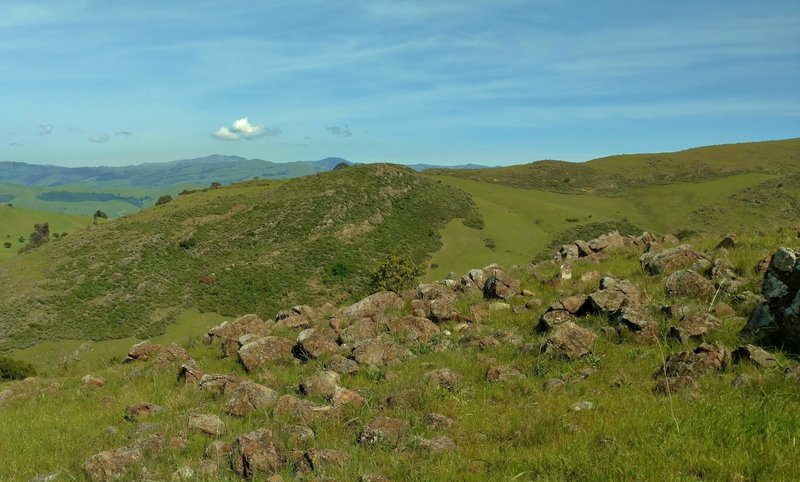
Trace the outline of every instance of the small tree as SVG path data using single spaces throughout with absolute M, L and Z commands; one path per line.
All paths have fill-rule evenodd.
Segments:
M 410 288 L 414 285 L 416 278 L 424 273 L 424 266 L 416 263 L 407 255 L 402 255 L 395 253 L 390 253 L 370 271 L 371 287 L 377 291 L 391 291 L 398 292 Z
M 10 248 L 12 247 L 12 243 L 8 241 L 4 242 L 4 247 L 6 248 Z
M 170 194 L 166 194 L 159 197 L 155 204 L 157 206 L 165 204 L 171 202 L 173 199 L 171 195 Z
M 29 238 L 29 242 L 26 249 L 30 249 L 35 248 L 41 246 L 49 241 L 50 234 L 49 229 L 49 224 L 47 222 L 40 224 L 34 224 L 34 232 L 30 234 Z
M 35 369 L 31 364 L 0 355 L 0 379 L 4 379 L 17 380 L 26 378 L 35 375 Z
M 93 217 L 96 219 L 97 218 L 101 218 L 106 219 L 108 218 L 107 214 L 104 211 L 98 210 L 94 213 Z

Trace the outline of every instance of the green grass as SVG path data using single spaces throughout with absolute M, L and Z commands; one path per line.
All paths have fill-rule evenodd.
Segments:
M 349 410 L 340 421 L 311 424 L 318 436 L 305 445 L 277 436 L 281 450 L 327 448 L 345 451 L 352 459 L 344 468 L 329 468 L 322 473 L 336 480 L 356 480 L 363 475 L 380 474 L 391 480 L 796 480 L 800 475 L 797 435 L 800 431 L 800 384 L 784 379 L 782 369 L 792 361 L 787 354 L 775 351 L 780 364 L 770 370 L 735 364 L 723 372 L 702 376 L 697 386 L 669 397 L 653 394 L 654 375 L 666 354 L 688 348 L 663 337 L 657 346 L 599 336 L 591 355 L 572 362 L 510 346 L 481 350 L 460 342 L 464 335 L 452 324 L 443 324 L 455 346 L 446 352 L 433 352 L 428 344 L 415 347 L 417 358 L 392 368 L 343 377 L 342 384 L 368 398 L 365 407 Z M 128 445 L 135 424 L 123 420 L 125 405 L 146 401 L 163 406 L 164 410 L 148 419 L 167 438 L 183 432 L 190 439 L 187 449 L 166 449 L 164 456 L 147 459 L 148 478 L 166 481 L 179 466 L 199 463 L 210 438 L 186 431 L 188 413 L 217 413 L 230 428 L 220 439 L 230 441 L 238 434 L 265 427 L 279 434 L 284 424 L 274 419 L 270 409 L 238 420 L 221 411 L 225 398 L 217 400 L 193 387 L 179 386 L 174 379 L 178 365 L 135 364 L 102 364 L 91 372 L 107 379 L 107 386 L 93 390 L 80 387 L 81 372 L 32 382 L 2 385 L 20 396 L 0 406 L 4 436 L 0 438 L 0 480 L 25 480 L 60 469 L 67 479 L 83 480 L 80 464 L 93 453 Z M 630 248 L 608 256 L 596 264 L 574 263 L 574 278 L 557 286 L 541 283 L 557 268 L 544 267 L 530 275 L 523 269 L 512 272 L 547 305 L 561 297 L 595 289 L 578 281 L 582 272 L 593 270 L 626 278 L 647 293 L 650 306 L 688 301 L 700 310 L 707 302 L 669 298 L 664 290 L 664 276 L 647 276 L 639 270 L 639 251 Z M 756 289 L 759 277 L 751 266 L 780 245 L 797 246 L 796 232 L 780 228 L 761 235 L 739 230 L 739 246 L 723 255 L 748 279 L 748 289 Z M 375 415 L 400 417 L 411 425 L 401 450 L 371 448 L 355 443 L 362 427 Z M 272 366 L 251 376 L 282 394 L 295 393 L 297 383 L 323 366 L 325 359 L 306 363 Z M 548 336 L 533 330 L 541 310 L 519 312 L 495 311 L 485 323 L 489 330 L 515 331 L 536 348 Z M 236 359 L 219 359 L 219 348 L 190 341 L 185 345 L 206 373 L 243 372 Z M 723 328 L 710 334 L 705 341 L 722 343 L 731 348 L 752 340 L 738 335 L 748 308 L 734 305 L 735 315 L 722 317 Z M 424 373 L 435 368 L 449 368 L 464 375 L 456 393 L 424 383 Z M 438 455 L 413 448 L 413 437 L 451 436 L 458 448 Z M 515 366 L 526 378 L 506 384 L 485 381 L 487 367 L 499 364 Z M 427 412 L 442 413 L 456 421 L 452 428 L 432 430 L 422 420 Z M 708 233 L 690 240 L 698 249 L 711 251 L 720 233 Z M 545 380 L 562 377 L 569 380 L 563 390 L 543 391 Z M 602 316 L 584 318 L 580 324 L 597 331 L 608 323 Z M 731 380 L 742 373 L 751 376 L 754 383 L 741 389 L 731 386 Z M 583 399 L 593 403 L 594 409 L 575 413 L 570 406 Z M 480 298 L 467 296 L 457 307 L 464 312 Z M 239 480 L 223 463 L 220 480 Z M 666 333 L 671 321 L 657 317 L 662 333 Z M 287 481 L 298 476 L 288 467 L 281 473 Z M 117 426 L 117 434 L 106 433 L 106 426 Z M 724 293 L 717 302 L 731 302 Z M 387 405 L 389 395 L 399 402 Z
M 29 235 L 33 230 L 34 224 L 46 222 L 50 224 L 51 242 L 60 242 L 60 239 L 54 238 L 53 233 L 63 233 L 74 234 L 91 224 L 91 218 L 50 212 L 46 212 L 18 207 L 10 207 L 6 204 L 0 204 L 0 261 L 15 257 L 20 249 L 27 245 Z M 5 242 L 10 242 L 13 247 L 9 248 L 4 247 Z M 19 237 L 24 237 L 24 243 L 19 242 Z

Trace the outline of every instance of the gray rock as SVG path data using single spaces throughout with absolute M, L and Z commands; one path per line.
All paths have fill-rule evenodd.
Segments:
M 226 427 L 223 421 L 215 415 L 209 414 L 193 414 L 189 416 L 188 426 L 190 430 L 198 431 L 204 434 L 212 436 L 219 436 L 225 433 Z
M 277 400 L 278 396 L 277 392 L 265 386 L 247 380 L 234 389 L 231 397 L 224 407 L 224 411 L 230 415 L 239 417 L 247 415 L 255 411 L 272 407 Z
M 708 280 L 701 275 L 691 270 L 681 270 L 673 273 L 666 279 L 665 283 L 667 292 L 671 296 L 676 296 L 700 299 L 706 299 L 710 298 L 714 295 L 715 291 L 714 285 Z
M 546 342 L 542 351 L 551 352 L 569 359 L 576 359 L 581 357 L 590 352 L 591 348 L 597 337 L 595 333 L 587 329 L 581 327 L 571 322 L 566 322 L 558 327 L 550 338 Z
M 694 250 L 691 245 L 684 244 L 677 247 L 658 251 L 654 251 L 646 253 L 640 257 L 640 263 L 643 270 L 647 273 L 653 275 L 663 273 L 670 273 L 680 269 L 684 269 L 691 266 L 700 259 L 706 259 L 706 256 Z
M 277 473 L 281 468 L 281 461 L 276 448 L 271 430 L 267 429 L 260 429 L 239 436 L 234 441 L 229 454 L 231 468 L 238 474 L 246 479 L 250 479 L 256 476 L 262 476 Z

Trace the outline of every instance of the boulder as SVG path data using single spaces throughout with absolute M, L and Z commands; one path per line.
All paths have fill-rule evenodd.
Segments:
M 333 395 L 331 397 L 334 407 L 342 407 L 348 405 L 361 405 L 365 402 L 365 398 L 357 392 L 339 386 L 335 386 Z
M 124 362 L 143 361 L 147 361 L 156 357 L 161 352 L 162 346 L 157 344 L 154 344 L 149 341 L 145 341 L 135 344 L 131 347 L 127 356 Z
M 431 439 L 420 438 L 416 442 L 417 447 L 426 450 L 433 452 L 439 452 L 451 450 L 456 448 L 455 442 L 450 438 L 446 436 L 438 436 Z
M 219 396 L 227 394 L 233 391 L 242 382 L 234 372 L 229 374 L 206 374 L 201 377 L 199 387 L 210 392 L 215 396 Z
M 312 328 L 301 332 L 297 339 L 296 352 L 302 358 L 307 360 L 312 359 L 316 359 L 339 351 L 339 346 L 336 342 L 337 336 L 335 332 L 329 328 L 318 330 Z
M 95 481 L 109 481 L 123 478 L 130 471 L 141 463 L 143 459 L 142 451 L 136 448 L 123 447 L 114 450 L 104 451 L 94 455 L 85 461 L 82 468 L 89 479 Z
M 306 423 L 313 423 L 321 421 L 332 420 L 338 419 L 341 413 L 340 407 L 324 405 L 318 405 L 308 400 L 304 400 L 292 395 L 285 395 L 278 398 L 273 410 L 273 416 L 279 420 L 297 420 Z
M 513 367 L 502 365 L 492 365 L 487 370 L 486 377 L 487 381 L 503 383 L 524 379 L 523 373 L 519 370 Z
M 701 275 L 694 271 L 690 270 L 679 270 L 671 274 L 665 281 L 666 289 L 670 296 L 676 296 L 700 299 L 707 299 L 713 296 L 715 292 L 715 288 L 713 284 Z
M 377 445 L 395 447 L 399 444 L 401 439 L 408 430 L 409 426 L 408 422 L 400 419 L 385 417 L 376 417 L 370 421 L 360 434 L 359 439 L 360 443 L 368 445 Z
M 486 277 L 483 270 L 477 269 L 472 269 L 460 279 L 460 289 L 465 292 L 474 291 L 478 291 L 482 292 L 485 283 Z
M 720 249 L 731 249 L 736 247 L 737 243 L 734 235 L 728 234 L 718 243 L 715 249 L 719 250 Z
M 103 378 L 98 377 L 88 374 L 81 379 L 83 386 L 93 388 L 99 388 L 104 386 L 106 382 Z
M 229 455 L 231 467 L 235 472 L 246 479 L 250 479 L 256 476 L 262 476 L 277 473 L 281 468 L 281 461 L 276 448 L 271 430 L 263 428 L 258 430 L 241 435 L 234 440 Z
M 267 322 L 261 319 L 255 314 L 247 314 L 231 322 L 225 322 L 209 330 L 207 336 L 207 340 L 211 342 L 221 339 L 229 339 L 238 340 L 242 335 L 249 334 L 260 336 L 266 336 L 270 333 L 273 322 Z
M 453 300 L 441 298 L 428 301 L 428 312 L 431 319 L 437 323 L 441 323 L 449 321 L 460 321 L 462 317 L 459 312 L 455 309 Z
M 425 374 L 425 378 L 434 385 L 441 387 L 452 392 L 457 391 L 459 383 L 463 380 L 463 375 L 447 368 L 441 368 L 439 369 L 435 369 L 430 371 Z
M 713 371 L 720 371 L 725 369 L 728 365 L 729 355 L 727 350 L 720 345 L 712 344 L 703 344 L 693 350 L 674 353 L 668 356 L 664 364 L 656 376 L 677 377 L 683 376 L 692 377 L 697 377 Z
M 426 414 L 423 418 L 424 421 L 430 429 L 435 430 L 442 428 L 450 428 L 454 426 L 454 421 L 450 418 L 442 414 L 432 412 Z
M 350 461 L 349 455 L 343 452 L 337 450 L 323 449 L 312 449 L 303 453 L 299 460 L 295 462 L 294 466 L 296 471 L 300 472 L 315 471 L 321 471 L 330 466 L 343 467 Z
M 649 310 L 643 306 L 625 306 L 613 316 L 613 320 L 626 328 L 638 337 L 645 343 L 654 343 L 658 341 L 659 333 L 659 328 L 658 324 L 653 318 Z
M 620 311 L 623 307 L 640 305 L 643 301 L 643 297 L 638 289 L 629 280 L 619 280 L 609 277 L 604 277 L 601 280 L 599 289 L 588 296 L 588 311 L 595 313 L 613 314 Z
M 248 343 L 242 346 L 238 351 L 240 360 L 247 371 L 252 371 L 260 367 L 265 364 L 291 359 L 293 355 L 293 349 L 295 344 L 290 340 L 286 338 L 274 336 L 267 336 Z
M 340 343 L 345 344 L 351 344 L 374 338 L 378 335 L 377 326 L 376 322 L 369 318 L 362 318 L 339 332 L 338 338 Z
M 508 299 L 516 295 L 520 292 L 520 282 L 501 269 L 495 268 L 484 268 L 486 279 L 483 288 L 484 298 L 491 299 L 499 298 L 502 299 Z
M 422 318 L 413 316 L 406 316 L 399 318 L 391 319 L 386 322 L 386 326 L 390 333 L 407 342 L 426 342 L 430 340 L 441 331 L 435 324 L 426 318 Z
M 284 329 L 294 331 L 303 330 L 309 328 L 311 325 L 311 320 L 303 315 L 293 314 L 283 318 L 278 321 L 272 326 L 272 330 Z
M 537 327 L 538 331 L 544 331 L 552 329 L 566 322 L 573 322 L 577 320 L 577 317 L 576 317 L 566 310 L 561 309 L 553 310 L 552 307 L 540 317 Z
M 782 247 L 773 254 L 762 283 L 762 293 L 766 301 L 759 309 L 761 314 L 761 323 L 772 321 L 777 328 L 781 344 L 792 350 L 800 350 L 800 253 L 791 249 Z
M 732 352 L 731 356 L 733 363 L 749 362 L 757 366 L 764 368 L 773 366 L 777 364 L 777 361 L 774 356 L 765 350 L 757 346 L 748 343 L 747 345 L 741 346 Z
M 235 356 L 242 345 L 239 339 L 227 338 L 223 338 L 221 344 L 222 358 L 229 358 Z M 242 339 L 243 338 L 248 335 L 243 335 Z
M 193 414 L 189 416 L 188 425 L 189 430 L 197 431 L 210 436 L 219 436 L 225 433 L 226 427 L 223 421 L 218 416 L 210 414 Z
M 543 351 L 548 352 L 553 352 L 560 356 L 570 359 L 577 359 L 590 352 L 592 346 L 597 337 L 595 333 L 587 329 L 581 327 L 571 322 L 566 322 L 557 327 L 554 333 L 545 343 L 543 347 Z
M 341 355 L 333 355 L 327 363 L 327 368 L 340 374 L 354 374 L 358 372 L 359 368 L 358 362 L 347 358 Z
M 670 336 L 677 338 L 682 344 L 687 344 L 694 340 L 702 340 L 704 336 L 710 331 L 719 327 L 720 323 L 718 319 L 712 315 L 707 313 L 697 312 L 686 316 L 676 325 L 670 329 Z
M 377 338 L 368 340 L 356 345 L 352 353 L 352 358 L 361 365 L 376 366 L 376 367 L 393 366 L 409 359 L 413 358 L 413 354 L 406 348 L 388 339 Z
M 561 246 L 558 251 L 555 257 L 556 262 L 569 261 L 578 259 L 580 256 L 580 251 L 578 245 L 574 244 L 566 244 Z
M 392 292 L 378 292 L 367 297 L 341 310 L 339 316 L 350 319 L 371 318 L 377 321 L 383 318 L 387 311 L 392 310 L 402 310 L 405 305 L 404 301 L 396 294 Z
M 257 410 L 264 409 L 271 407 L 275 404 L 278 398 L 277 392 L 265 386 L 246 380 L 233 390 L 232 395 L 224 407 L 225 413 L 234 416 L 245 416 Z
M 129 421 L 136 421 L 148 417 L 153 414 L 161 411 L 161 407 L 157 405 L 146 402 L 139 403 L 128 405 L 125 410 L 125 419 Z
M 694 250 L 692 246 L 688 244 L 684 244 L 677 247 L 663 250 L 647 252 L 640 257 L 640 265 L 644 272 L 653 275 L 664 273 L 671 273 L 677 270 L 682 269 L 689 268 L 699 260 L 704 259 L 708 260 L 705 255 Z
M 178 382 L 189 384 L 198 385 L 204 374 L 197 365 L 194 360 L 190 359 L 182 365 L 177 375 Z
M 187 350 L 172 342 L 171 344 L 161 350 L 157 357 L 157 361 L 160 363 L 164 363 L 176 361 L 186 361 L 191 358 Z
M 331 398 L 339 384 L 340 380 L 340 376 L 336 371 L 325 370 L 308 377 L 301 382 L 299 386 L 300 392 L 307 396 Z
M 305 442 L 314 439 L 315 435 L 314 431 L 310 428 L 306 426 L 300 425 L 287 425 L 282 428 L 282 433 L 289 437 L 291 439 L 297 442 Z

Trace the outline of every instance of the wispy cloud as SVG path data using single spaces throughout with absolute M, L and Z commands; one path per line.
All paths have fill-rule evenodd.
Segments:
M 349 127 L 350 126 L 344 125 L 346 126 L 330 126 L 326 127 L 327 132 L 334 136 L 348 137 L 352 137 L 352 132 Z
M 281 130 L 277 128 L 270 128 L 260 125 L 255 125 L 251 124 L 248 118 L 244 117 L 236 120 L 232 123 L 231 127 L 221 127 L 212 133 L 211 136 L 219 140 L 236 141 L 241 139 L 248 140 L 253 140 L 258 138 L 275 136 L 281 133 Z
M 39 127 L 39 136 L 51 134 L 53 130 L 53 125 L 51 124 L 40 124 Z
M 133 136 L 133 133 L 129 131 L 123 131 L 125 130 L 121 131 L 117 131 L 114 135 L 117 137 L 129 137 Z
M 101 134 L 97 135 L 93 135 L 88 138 L 89 142 L 96 143 L 106 143 L 110 141 L 111 140 L 109 135 L 107 134 Z

